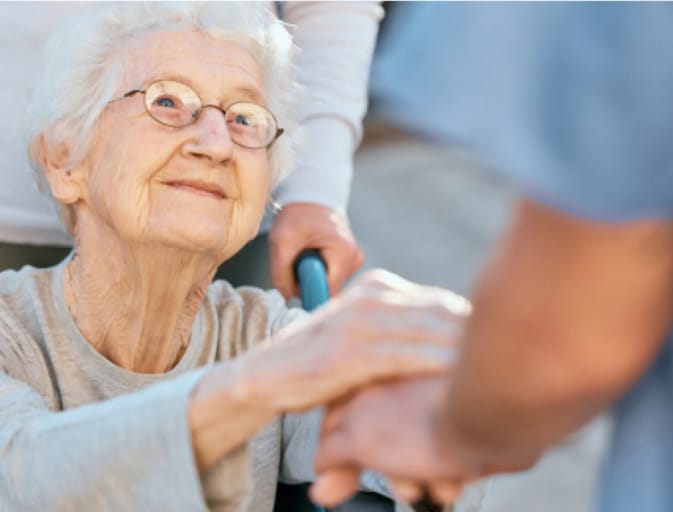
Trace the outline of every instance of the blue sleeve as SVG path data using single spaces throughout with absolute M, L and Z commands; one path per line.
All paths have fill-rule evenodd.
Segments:
M 517 183 L 524 194 L 572 213 L 607 220 L 673 216 L 673 5 L 669 3 L 567 3 L 563 2 L 483 3 L 404 2 L 394 4 L 382 36 L 372 70 L 372 96 L 384 115 L 410 132 L 446 143 L 465 145 Z
M 508 108 L 495 108 L 500 133 L 490 139 L 478 140 L 495 166 L 506 172 L 527 196 L 571 213 L 599 220 L 620 221 L 644 218 L 673 218 L 673 6 L 669 4 L 598 4 L 555 5 L 532 11 L 518 41 L 518 55 L 512 57 L 513 73 L 504 85 L 510 87 Z

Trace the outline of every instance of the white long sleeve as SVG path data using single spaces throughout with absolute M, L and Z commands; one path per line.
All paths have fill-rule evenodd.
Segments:
M 281 205 L 293 202 L 305 202 L 318 203 L 337 209 L 345 210 L 349 198 L 353 164 L 353 154 L 362 137 L 362 122 L 367 106 L 367 81 L 379 23 L 384 12 L 378 2 L 288 2 L 283 5 L 283 19 L 289 23 L 296 43 L 300 50 L 296 60 L 297 80 L 306 90 L 300 106 L 300 118 L 304 134 L 304 142 L 299 153 L 292 174 L 278 186 L 275 197 Z

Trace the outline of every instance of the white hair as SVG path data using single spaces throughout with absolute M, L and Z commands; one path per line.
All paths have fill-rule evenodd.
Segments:
M 262 2 L 166 2 L 116 3 L 99 5 L 84 15 L 73 18 L 56 29 L 47 42 L 43 71 L 36 84 L 27 112 L 29 156 L 41 189 L 48 191 L 39 152 L 42 142 L 48 154 L 54 154 L 65 142 L 69 150 L 68 168 L 72 168 L 82 161 L 90 147 L 99 117 L 120 86 L 125 74 L 127 64 L 120 50 L 127 48 L 139 38 L 156 31 L 179 31 L 200 30 L 214 38 L 239 41 L 251 52 L 263 69 L 267 105 L 285 131 L 269 150 L 271 185 L 275 186 L 290 170 L 297 131 L 296 106 L 299 86 L 293 81 L 292 64 L 293 48 L 291 36 L 285 26 L 268 8 L 269 4 Z M 74 224 L 72 209 L 57 203 L 62 220 L 71 235 Z

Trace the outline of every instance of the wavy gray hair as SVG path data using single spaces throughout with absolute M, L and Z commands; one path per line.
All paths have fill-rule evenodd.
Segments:
M 291 36 L 285 26 L 263 2 L 242 2 L 136 3 L 104 4 L 58 27 L 49 38 L 45 54 L 46 61 L 28 106 L 27 125 L 30 160 L 41 190 L 48 190 L 39 154 L 40 144 L 44 144 L 47 154 L 53 154 L 66 142 L 69 149 L 68 167 L 74 167 L 84 158 L 90 146 L 99 117 L 120 86 L 126 65 L 121 52 L 139 38 L 156 31 L 175 31 L 200 30 L 217 39 L 234 40 L 244 45 L 262 66 L 268 106 L 285 132 L 269 150 L 272 188 L 288 173 L 291 166 L 297 126 L 295 117 L 298 86 L 293 80 L 292 65 L 293 48 Z M 71 207 L 56 204 L 68 233 L 73 234 L 74 220 Z

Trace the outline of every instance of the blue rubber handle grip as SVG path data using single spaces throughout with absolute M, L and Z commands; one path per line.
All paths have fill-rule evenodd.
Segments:
M 300 295 L 302 306 L 306 311 L 311 311 L 329 300 L 329 291 L 326 265 L 320 254 L 317 250 L 305 250 L 296 259 L 294 268 L 296 277 L 300 290 Z
M 303 309 L 310 312 L 329 300 L 329 289 L 328 285 L 326 265 L 318 250 L 305 250 L 296 258 L 294 268 L 295 276 L 300 288 L 300 296 Z M 326 512 L 326 509 L 316 504 L 311 504 L 314 512 Z

